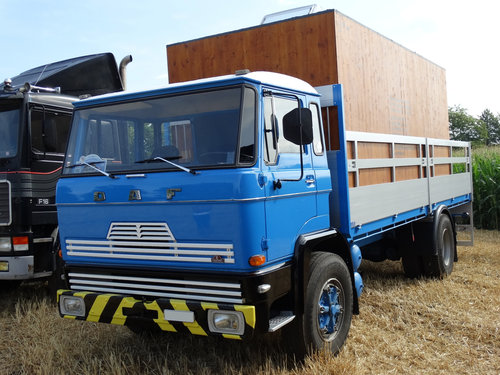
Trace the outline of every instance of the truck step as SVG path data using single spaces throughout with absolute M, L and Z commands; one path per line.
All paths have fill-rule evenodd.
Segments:
M 280 314 L 274 317 L 269 320 L 269 332 L 274 332 L 281 328 L 292 321 L 295 317 L 291 311 L 281 311 Z

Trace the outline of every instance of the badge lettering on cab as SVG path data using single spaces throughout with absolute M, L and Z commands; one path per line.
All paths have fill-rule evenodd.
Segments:
M 106 199 L 105 194 L 105 193 L 101 191 L 98 191 L 94 192 L 94 201 L 104 201 Z
M 131 190 L 129 194 L 129 201 L 136 200 L 142 200 L 141 194 L 140 190 L 136 189 L 138 190 Z
M 171 200 L 175 195 L 176 192 L 180 192 L 183 191 L 179 188 L 170 188 L 169 190 L 168 188 L 166 194 L 167 200 Z

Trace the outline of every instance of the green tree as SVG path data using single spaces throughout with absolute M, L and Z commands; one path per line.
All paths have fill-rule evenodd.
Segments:
M 485 130 L 486 134 L 486 145 L 500 144 L 500 119 L 492 113 L 489 109 L 485 109 L 480 116 L 478 121 L 479 121 L 481 127 Z
M 472 115 L 468 114 L 467 110 L 459 105 L 457 105 L 449 108 L 449 120 L 450 138 L 454 140 L 465 141 L 469 141 L 476 145 L 482 144 L 486 144 L 488 137 L 488 132 L 486 128 L 485 122 L 479 120 Z

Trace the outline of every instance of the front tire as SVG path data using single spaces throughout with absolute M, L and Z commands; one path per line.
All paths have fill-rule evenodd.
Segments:
M 335 254 L 320 252 L 316 252 L 311 255 L 310 273 L 305 296 L 304 314 L 298 322 L 300 344 L 303 345 L 303 352 L 312 352 L 324 349 L 334 354 L 338 353 L 346 340 L 350 327 L 353 311 L 353 289 L 349 270 L 341 257 Z

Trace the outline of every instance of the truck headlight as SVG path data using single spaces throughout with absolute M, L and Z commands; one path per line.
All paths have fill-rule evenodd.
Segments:
M 85 304 L 83 298 L 75 296 L 68 296 L 62 295 L 59 302 L 60 310 L 62 315 L 67 315 L 83 317 L 85 316 Z
M 11 250 L 11 241 L 10 237 L 0 237 L 0 252 L 7 252 Z
M 209 310 L 207 315 L 209 328 L 211 332 L 218 333 L 240 335 L 244 334 L 245 324 L 243 312 L 237 311 L 213 310 Z

